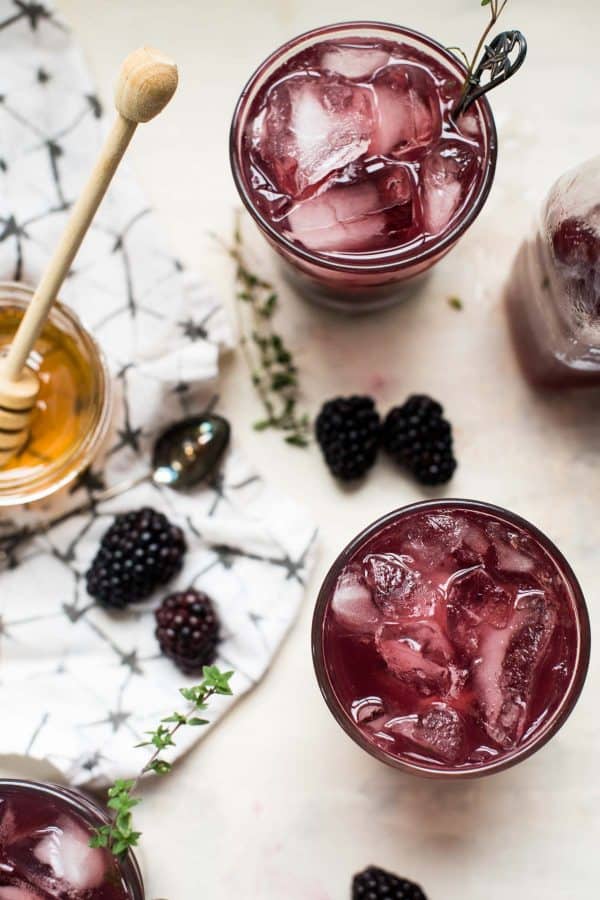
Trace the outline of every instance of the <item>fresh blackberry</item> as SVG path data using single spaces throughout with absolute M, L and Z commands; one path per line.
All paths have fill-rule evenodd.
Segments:
M 183 532 L 162 514 L 150 508 L 142 509 L 118 515 L 102 539 L 98 552 L 86 574 L 87 592 L 102 605 L 110 608 L 123 609 L 129 604 L 144 600 L 158 587 L 167 583 L 181 568 L 186 548 Z
M 340 397 L 330 400 L 324 404 L 317 418 L 315 427 L 317 440 L 323 453 L 326 463 L 333 475 L 342 480 L 349 481 L 362 477 L 374 464 L 380 443 L 381 429 L 381 421 L 372 398 L 365 396 L 352 396 L 346 398 Z
M 394 875 L 376 867 L 371 866 L 353 877 L 352 900 L 427 900 L 426 896 L 418 885 L 412 882 Z
M 383 443 L 386 450 L 398 464 L 407 467 L 421 483 L 432 486 L 444 483 L 450 480 L 457 466 L 453 453 L 452 426 L 443 416 L 443 408 L 438 402 L 425 395 L 411 395 L 403 405 L 392 409 L 388 414 L 383 425 Z
M 190 588 L 186 591 L 175 593 L 167 597 L 155 613 L 157 625 L 155 633 L 162 651 L 170 659 L 186 674 L 192 674 L 211 664 L 216 656 L 216 649 L 220 640 L 220 623 L 209 596 Z

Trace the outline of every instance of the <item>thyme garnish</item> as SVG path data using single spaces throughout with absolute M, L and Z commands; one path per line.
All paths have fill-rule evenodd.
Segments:
M 141 832 L 135 830 L 133 823 L 133 809 L 141 803 L 141 798 L 134 796 L 142 776 L 151 772 L 161 776 L 169 773 L 173 765 L 161 756 L 163 751 L 175 745 L 174 736 L 184 726 L 196 727 L 208 724 L 208 720 L 195 715 L 207 708 L 208 700 L 214 695 L 231 695 L 232 691 L 229 685 L 233 672 L 221 672 L 215 665 L 203 668 L 203 680 L 199 685 L 180 689 L 180 694 L 191 704 L 185 714 L 176 712 L 162 720 L 154 731 L 148 732 L 149 740 L 136 746 L 141 747 L 154 747 L 154 751 L 135 779 L 129 780 L 118 779 L 108 791 L 108 808 L 112 811 L 111 822 L 96 829 L 90 841 L 90 846 L 94 848 L 106 848 L 115 856 L 121 858 L 132 848 L 138 845 Z
M 469 88 L 470 83 L 479 61 L 481 54 L 485 47 L 485 43 L 492 29 L 498 21 L 509 0 L 479 0 L 482 7 L 489 6 L 490 18 L 480 38 L 472 58 L 470 59 L 463 49 L 459 47 L 448 47 L 447 49 L 452 51 L 460 56 L 464 62 L 467 68 L 467 75 L 463 84 L 461 93 L 461 97 L 458 104 L 459 110 Z
M 279 305 L 279 295 L 274 285 L 251 270 L 245 253 L 239 213 L 236 218 L 232 244 L 225 247 L 235 264 L 236 298 L 236 310 L 239 326 L 241 346 L 253 385 L 264 410 L 264 417 L 254 424 L 254 428 L 259 431 L 273 428 L 285 432 L 285 442 L 293 446 L 304 447 L 308 445 L 311 426 L 308 414 L 298 412 L 298 403 L 300 391 L 299 372 L 292 353 L 282 336 L 275 330 L 273 321 Z

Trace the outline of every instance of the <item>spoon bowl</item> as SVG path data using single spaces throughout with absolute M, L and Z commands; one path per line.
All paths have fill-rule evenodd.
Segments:
M 152 460 L 152 480 L 158 485 L 163 485 L 179 491 L 187 490 L 204 480 L 212 474 L 229 444 L 231 432 L 230 426 L 226 419 L 216 414 L 207 413 L 188 418 L 172 425 L 163 432 L 155 443 Z

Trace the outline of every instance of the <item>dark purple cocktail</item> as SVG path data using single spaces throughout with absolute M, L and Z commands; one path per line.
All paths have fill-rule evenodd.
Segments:
M 446 252 L 477 214 L 488 192 L 495 167 L 496 143 L 494 125 L 487 101 L 479 100 L 460 118 L 452 115 L 462 89 L 465 72 L 454 56 L 431 40 L 406 29 L 365 23 L 351 23 L 311 32 L 278 50 L 257 72 L 245 90 L 235 115 L 232 136 L 232 162 L 237 185 L 249 209 L 277 250 L 305 276 L 305 282 L 320 299 L 337 299 L 337 304 L 350 308 L 365 302 L 375 303 L 398 294 L 398 284 L 425 271 Z
M 106 849 L 92 849 L 89 844 L 93 830 L 107 821 L 102 811 L 81 795 L 59 787 L 28 782 L 0 781 L 0 900 L 111 900 L 145 900 L 140 873 L 132 856 L 117 861 Z
M 545 202 L 534 233 L 523 243 L 517 255 L 507 287 L 506 295 L 512 333 L 519 360 L 528 379 L 535 385 L 558 388 L 600 385 L 600 219 L 598 201 L 600 186 L 600 161 L 596 158 L 564 174 L 553 186 Z
M 336 718 L 358 743 L 381 760 L 427 775 L 478 775 L 505 768 L 535 751 L 561 726 L 575 703 L 584 681 L 589 658 L 589 623 L 581 591 L 573 573 L 557 549 L 529 523 L 499 508 L 466 501 L 434 501 L 403 509 L 374 524 L 344 551 L 328 574 L 317 603 L 313 629 L 313 651 L 320 685 Z

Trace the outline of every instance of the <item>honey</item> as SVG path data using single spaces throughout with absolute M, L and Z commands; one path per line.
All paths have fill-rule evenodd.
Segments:
M 109 404 L 107 371 L 98 347 L 70 310 L 57 302 L 30 355 L 28 365 L 38 376 L 40 387 L 27 441 L 18 454 L 0 467 L 0 505 L 23 503 L 48 495 L 71 481 L 91 461 L 106 430 Z M 21 286 L 0 284 L 0 353 L 10 345 L 24 312 L 31 291 Z
M 40 389 L 31 425 L 29 438 L 21 452 L 0 468 L 0 480 L 5 472 L 30 474 L 38 467 L 54 463 L 65 455 L 77 442 L 79 436 L 89 422 L 92 400 L 93 382 L 88 364 L 73 338 L 51 323 L 47 324 L 36 343 L 28 362 L 29 367 L 38 375 Z M 22 317 L 22 310 L 8 307 L 0 310 L 0 353 L 8 347 Z

